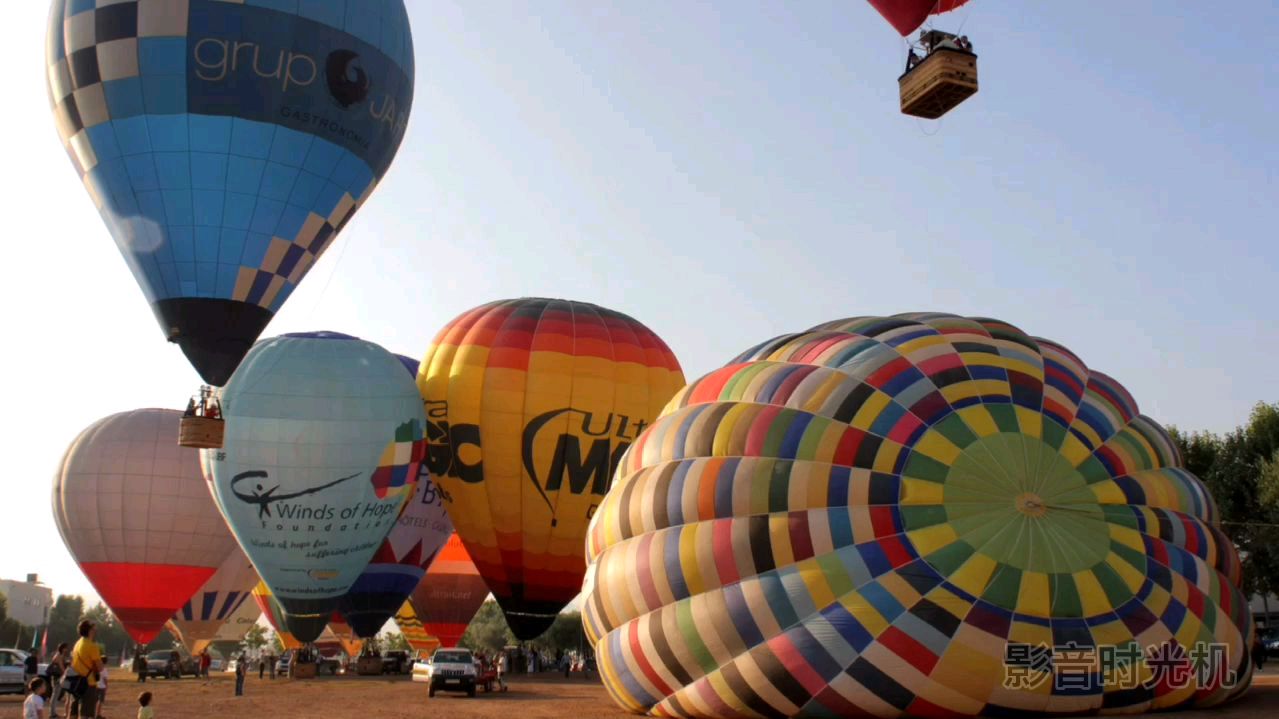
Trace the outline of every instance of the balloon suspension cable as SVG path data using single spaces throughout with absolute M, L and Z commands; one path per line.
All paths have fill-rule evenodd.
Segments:
M 347 248 L 351 244 L 352 239 L 348 233 L 335 261 L 332 269 L 326 279 L 315 302 L 309 311 L 306 318 L 306 323 L 309 324 L 327 292 L 327 290 L 343 259 Z
M 1279 528 L 1279 523 L 1258 522 L 1236 521 L 1229 521 L 1223 520 L 1219 523 L 1223 525 L 1256 527 Z
M 923 136 L 928 137 L 933 137 L 939 134 L 943 128 L 944 118 L 938 118 L 934 124 L 935 130 L 929 133 L 925 128 L 926 126 L 923 118 L 916 117 L 915 119 L 918 128 Z

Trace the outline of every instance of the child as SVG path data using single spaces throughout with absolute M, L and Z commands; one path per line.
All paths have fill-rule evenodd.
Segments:
M 45 719 L 44 707 L 45 703 L 44 699 L 46 687 L 45 681 L 41 678 L 37 677 L 30 680 L 28 686 L 30 694 L 23 703 L 23 719 Z
M 137 719 L 154 719 L 153 711 L 150 705 L 153 695 L 149 692 L 142 692 L 138 697 L 139 708 L 137 714 Z
M 98 692 L 98 700 L 95 711 L 95 719 L 101 719 L 102 715 L 101 710 L 105 702 L 107 690 L 107 668 L 104 666 L 99 675 L 98 684 L 96 691 Z

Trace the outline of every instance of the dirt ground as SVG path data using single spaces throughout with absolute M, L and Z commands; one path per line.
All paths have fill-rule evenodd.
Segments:
M 453 719 L 609 719 L 633 716 L 616 708 L 599 682 L 550 674 L 514 676 L 507 693 L 486 694 L 481 691 L 474 700 L 462 694 L 440 693 L 428 699 L 425 684 L 411 682 L 407 677 L 391 679 L 352 676 L 326 677 L 309 680 L 258 680 L 254 674 L 247 680 L 244 697 L 234 697 L 232 674 L 219 674 L 208 680 L 149 680 L 144 687 L 155 695 L 153 705 L 157 719 L 177 719 L 215 717 L 262 719 L 393 719 L 424 717 L 445 717 Z M 1221 709 L 1178 713 L 1177 719 L 1243 719 L 1279 717 L 1279 673 L 1268 669 L 1241 700 Z M 130 673 L 114 672 L 102 716 L 106 719 L 133 719 L 136 715 L 136 695 L 142 688 Z M 0 697 L 0 719 L 21 717 L 20 698 L 12 696 Z

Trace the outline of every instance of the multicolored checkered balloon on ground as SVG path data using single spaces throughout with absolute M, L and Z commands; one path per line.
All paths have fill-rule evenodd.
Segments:
M 169 340 L 178 343 L 206 382 L 222 386 L 283 302 L 385 174 L 403 138 L 412 102 L 414 69 L 410 29 L 403 0 L 53 0 L 47 38 L 47 85 L 59 136 Z
M 1003 716 L 1013 713 L 1125 712 L 1217 704 L 1240 694 L 1252 676 L 1247 651 L 1254 629 L 1240 589 L 1240 564 L 1234 548 L 1218 528 L 1215 506 L 1199 480 L 1186 471 L 1166 431 L 1141 413 L 1125 389 L 1060 346 L 996 320 L 936 314 L 846 319 L 768 341 L 683 389 L 631 448 L 589 530 L 585 626 L 596 647 L 604 682 L 619 705 L 656 716 L 739 717 L 808 716 Z

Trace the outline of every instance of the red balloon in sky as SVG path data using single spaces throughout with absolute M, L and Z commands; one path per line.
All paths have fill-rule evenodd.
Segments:
M 902 36 L 908 35 L 923 24 L 930 15 L 948 12 L 966 4 L 969 0 L 867 0 Z

